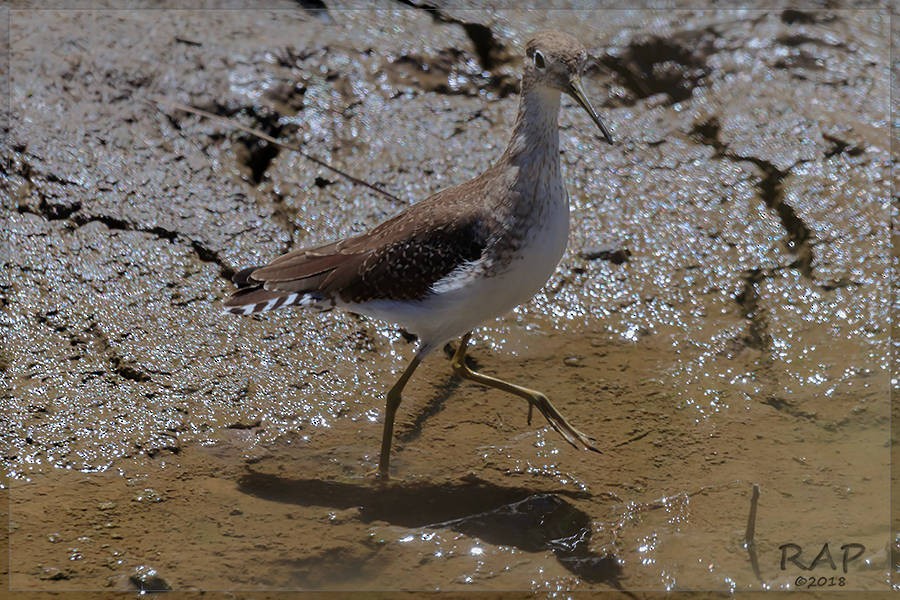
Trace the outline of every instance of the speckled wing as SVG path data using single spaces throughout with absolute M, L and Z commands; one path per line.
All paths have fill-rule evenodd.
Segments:
M 482 220 L 475 215 L 458 214 L 451 217 L 436 207 L 430 214 L 420 214 L 413 218 L 406 212 L 361 235 L 317 248 L 296 250 L 280 257 L 263 267 L 243 270 L 235 276 L 236 283 L 243 286 L 225 304 L 233 312 L 247 314 L 294 304 L 302 304 L 301 300 L 312 298 L 319 302 L 326 300 L 360 303 L 375 299 L 412 300 L 426 296 L 434 283 L 465 263 L 480 258 L 487 244 L 487 237 Z M 279 300 L 292 295 L 291 302 Z
M 426 227 L 422 226 L 404 231 L 404 235 L 397 236 L 389 235 L 389 227 L 381 235 L 373 229 L 372 235 L 380 242 L 359 258 L 355 265 L 335 269 L 323 281 L 321 291 L 338 295 L 345 302 L 359 303 L 375 299 L 412 300 L 424 297 L 430 292 L 432 285 L 465 263 L 480 259 L 487 244 L 487 236 L 481 224 L 475 219 L 457 219 Z M 374 240 L 370 238 L 364 242 L 369 245 Z

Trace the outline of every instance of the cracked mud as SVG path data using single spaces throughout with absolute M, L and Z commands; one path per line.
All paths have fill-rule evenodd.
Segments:
M 361 11 L 315 1 L 281 11 L 18 11 L 10 13 L 9 132 L 0 179 L 4 188 L 0 279 L 3 460 L 10 500 L 9 581 L 15 590 L 606 590 L 790 588 L 798 574 L 779 570 L 780 544 L 861 543 L 868 549 L 847 575 L 849 589 L 885 588 L 890 565 L 889 506 L 889 32 L 885 13 L 868 11 L 457 11 L 409 1 Z M 601 144 L 585 114 L 563 100 L 560 141 L 573 214 L 569 249 L 552 280 L 531 302 L 479 330 L 471 354 L 480 369 L 546 392 L 572 423 L 598 440 L 603 455 L 578 453 L 539 422 L 527 427 L 523 401 L 456 380 L 443 356 L 429 357 L 411 381 L 400 410 L 393 463 L 398 480 L 381 487 L 365 474 L 376 465 L 384 393 L 413 352 L 410 339 L 394 326 L 344 314 L 287 312 L 244 320 L 219 314 L 233 272 L 287 250 L 360 232 L 428 194 L 473 177 L 501 153 L 514 117 L 521 46 L 532 31 L 549 26 L 571 31 L 597 58 L 584 83 L 618 143 Z M 263 131 L 397 196 L 379 195 L 301 157 L 222 124 L 148 103 L 155 96 L 186 103 Z M 761 487 L 755 538 L 759 577 L 742 545 L 752 484 Z

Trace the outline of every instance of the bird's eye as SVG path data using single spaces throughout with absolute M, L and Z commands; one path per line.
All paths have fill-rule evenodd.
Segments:
M 546 65 L 544 56 L 541 52 L 536 50 L 533 56 L 534 65 L 539 69 L 543 70 Z

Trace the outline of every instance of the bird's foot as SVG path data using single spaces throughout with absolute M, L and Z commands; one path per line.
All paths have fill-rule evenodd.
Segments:
M 553 405 L 546 396 L 539 392 L 536 392 L 529 400 L 529 418 L 530 416 L 532 407 L 537 408 L 545 418 L 554 430 L 555 430 L 571 445 L 579 449 L 602 453 L 594 444 L 594 440 L 589 437 L 571 425 Z

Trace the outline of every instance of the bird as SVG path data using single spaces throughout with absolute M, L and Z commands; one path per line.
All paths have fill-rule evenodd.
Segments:
M 591 58 L 585 47 L 574 36 L 558 31 L 541 31 L 526 41 L 517 115 L 508 144 L 498 160 L 473 179 L 435 193 L 362 234 L 318 246 L 293 250 L 264 265 L 244 268 L 232 276 L 237 288 L 224 303 L 226 313 L 248 315 L 296 306 L 322 311 L 337 308 L 398 325 L 419 338 L 414 357 L 386 395 L 377 479 L 389 480 L 394 422 L 404 388 L 423 359 L 456 338 L 461 338 L 451 360 L 452 371 L 462 378 L 522 397 L 528 402 L 528 424 L 535 407 L 566 442 L 579 449 L 600 452 L 593 440 L 570 424 L 543 393 L 475 371 L 465 362 L 472 331 L 485 321 L 503 315 L 538 292 L 554 272 L 566 250 L 569 230 L 569 202 L 561 171 L 558 120 L 562 94 L 567 94 L 586 111 L 606 142 L 613 145 L 612 136 L 584 93 L 581 77 Z

